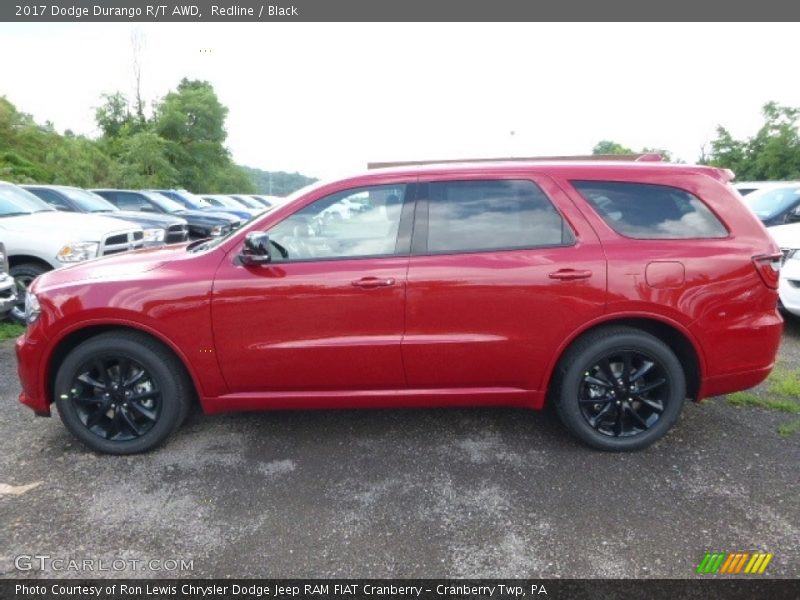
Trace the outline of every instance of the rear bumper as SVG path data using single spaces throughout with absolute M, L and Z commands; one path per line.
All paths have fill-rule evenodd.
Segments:
M 768 366 L 758 369 L 713 377 L 707 377 L 703 382 L 697 400 L 726 394 L 751 388 L 761 383 L 768 377 L 774 366 L 774 362 Z
M 702 381 L 697 400 L 743 390 L 756 386 L 765 380 L 774 367 L 783 331 L 783 320 L 775 309 L 768 313 L 735 323 L 715 332 L 706 331 L 702 339 L 706 340 L 707 371 Z
M 39 369 L 40 359 L 43 343 L 30 340 L 26 332 L 15 341 L 15 348 L 17 360 L 17 370 L 22 390 L 19 396 L 19 401 L 30 408 L 39 416 L 50 416 L 50 404 L 39 376 Z

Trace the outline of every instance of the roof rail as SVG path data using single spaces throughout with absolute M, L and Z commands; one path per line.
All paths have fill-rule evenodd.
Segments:
M 635 160 L 637 162 L 661 162 L 663 159 L 662 155 L 658 153 L 645 153 L 638 156 Z
M 405 161 L 367 162 L 367 169 L 440 164 L 465 163 L 508 162 L 556 161 L 662 161 L 661 155 L 656 153 L 643 153 L 641 154 L 602 154 L 524 157 L 473 158 L 429 160 Z

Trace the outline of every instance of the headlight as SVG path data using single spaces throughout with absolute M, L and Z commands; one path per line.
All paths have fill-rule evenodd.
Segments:
M 25 320 L 29 325 L 35 322 L 38 318 L 41 312 L 41 308 L 38 299 L 34 293 L 26 293 L 25 300 Z
M 151 229 L 144 229 L 143 232 L 144 234 L 143 239 L 145 243 L 163 242 L 165 238 L 165 230 L 161 228 L 155 228 Z
M 213 237 L 221 236 L 222 232 L 222 226 L 213 226 L 209 231 L 209 235 Z
M 84 261 L 96 257 L 99 245 L 95 242 L 75 242 L 66 245 L 57 253 L 56 258 L 62 262 L 71 263 Z

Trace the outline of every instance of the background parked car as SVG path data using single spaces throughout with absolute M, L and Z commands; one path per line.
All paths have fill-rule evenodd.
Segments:
M 234 217 L 197 210 L 186 209 L 183 205 L 159 193 L 143 191 L 111 189 L 96 189 L 91 191 L 101 196 L 119 208 L 129 211 L 169 214 L 183 218 L 188 222 L 190 239 L 196 239 L 221 236 L 238 227 L 242 222 Z
M 8 274 L 9 266 L 4 244 L 0 241 L 0 319 L 3 319 L 14 307 L 17 301 L 16 286 L 13 278 Z
M 211 194 L 201 196 L 210 203 L 210 204 L 218 209 L 231 211 L 238 213 L 244 213 L 248 215 L 248 219 L 263 212 L 263 208 L 257 211 L 246 206 L 229 196 L 220 194 Z
M 123 211 L 101 196 L 80 188 L 66 186 L 46 185 L 22 185 L 21 186 L 41 199 L 57 210 L 64 212 L 73 212 L 99 214 L 134 223 L 144 228 L 144 246 L 157 246 L 166 243 L 178 243 L 188 240 L 189 227 L 186 220 L 172 215 Z
M 783 260 L 780 272 L 779 289 L 779 295 L 782 308 L 793 315 L 800 316 L 800 222 L 770 227 L 766 228 L 780 248 L 783 256 Z
M 265 211 L 265 206 L 260 202 L 247 195 L 229 194 L 228 196 L 236 201 L 240 202 L 244 207 L 252 209 L 258 211 L 257 215 Z
M 0 182 L 0 238 L 4 241 L 9 262 L 9 271 L 16 282 L 18 294 L 17 303 L 10 313 L 12 319 L 22 322 L 24 318 L 24 301 L 27 288 L 37 276 L 50 270 L 94 258 L 141 248 L 144 244 L 142 227 L 103 216 L 59 212 L 33 194 L 13 184 Z
M 743 197 L 753 192 L 775 186 L 776 182 L 774 181 L 745 181 L 741 182 L 737 182 L 732 184 L 735 190 L 736 189 Z
M 227 210 L 213 205 L 203 198 L 185 190 L 147 190 L 163 195 L 180 204 L 185 208 L 191 210 L 198 210 L 213 214 L 217 214 L 243 222 L 249 220 L 252 216 L 249 212 L 240 208 L 237 210 Z
M 800 214 L 797 210 L 800 205 L 800 182 L 775 182 L 770 185 L 750 193 L 744 197 L 744 202 L 767 227 L 771 226 L 800 221 Z
M 264 195 L 257 194 L 249 196 L 259 202 L 268 209 L 272 209 L 281 203 L 281 199 L 275 196 L 270 196 Z

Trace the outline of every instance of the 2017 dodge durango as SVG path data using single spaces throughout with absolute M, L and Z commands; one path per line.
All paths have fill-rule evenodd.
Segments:
M 780 253 L 763 226 L 728 185 L 732 173 L 709 167 L 653 163 L 521 162 L 406 166 L 310 186 L 279 207 L 219 239 L 132 253 L 46 273 L 28 291 L 27 332 L 16 341 L 23 403 L 45 416 L 54 402 L 65 425 L 91 449 L 122 455 L 152 449 L 177 429 L 194 401 L 207 413 L 279 409 L 465 406 L 510 406 L 537 410 L 552 402 L 566 427 L 586 444 L 605 450 L 635 450 L 653 444 L 675 424 L 686 398 L 697 400 L 754 386 L 766 378 L 774 364 L 783 325 L 776 308 Z M 323 219 L 324 212 L 340 203 L 357 203 L 365 208 L 347 219 Z

